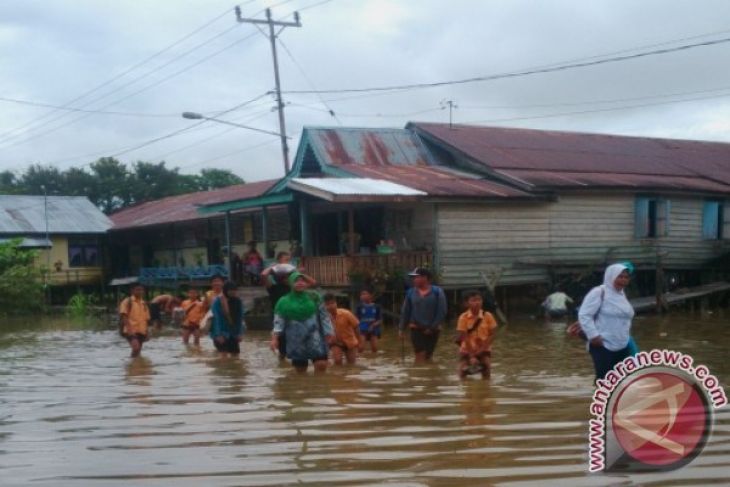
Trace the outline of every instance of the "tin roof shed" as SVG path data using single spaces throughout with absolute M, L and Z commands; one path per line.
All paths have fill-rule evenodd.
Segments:
M 49 234 L 98 234 L 105 233 L 112 225 L 111 220 L 85 197 L 67 196 L 48 196 L 46 202 L 46 197 L 42 196 L 12 195 L 0 195 L 0 235 L 22 235 L 45 234 L 47 222 Z

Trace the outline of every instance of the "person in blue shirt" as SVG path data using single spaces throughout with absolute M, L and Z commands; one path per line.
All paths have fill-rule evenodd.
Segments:
M 374 296 L 372 291 L 366 288 L 360 291 L 360 303 L 356 308 L 356 315 L 360 324 L 360 335 L 362 339 L 360 346 L 360 351 L 363 350 L 365 342 L 368 342 L 372 353 L 377 353 L 378 341 L 381 336 L 382 315 L 380 305 L 373 302 Z
M 245 312 L 243 304 L 238 295 L 237 287 L 234 283 L 229 281 L 223 285 L 222 294 L 215 298 L 211 307 L 213 318 L 210 331 L 210 335 L 216 349 L 223 354 L 227 354 L 236 355 L 240 354 L 240 343 L 246 328 L 243 317 Z
M 444 290 L 432 284 L 432 272 L 426 268 L 418 267 L 408 274 L 412 278 L 413 286 L 407 293 L 401 311 L 401 319 L 399 325 L 399 339 L 404 340 L 404 330 L 409 329 L 415 357 L 415 362 L 419 364 L 431 362 L 440 333 L 447 314 L 447 304 Z

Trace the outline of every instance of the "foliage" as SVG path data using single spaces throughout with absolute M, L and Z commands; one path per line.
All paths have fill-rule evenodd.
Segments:
M 373 288 L 377 291 L 388 290 L 402 290 L 406 273 L 399 269 L 390 269 L 390 270 L 379 268 L 375 269 L 366 267 L 354 267 L 348 273 L 348 277 L 353 288 L 369 287 Z
M 44 193 L 44 187 L 48 195 L 86 196 L 106 214 L 140 202 L 197 191 L 209 190 L 244 183 L 242 179 L 228 170 L 216 169 L 202 169 L 199 175 L 180 174 L 178 167 L 168 167 L 164 161 L 157 163 L 138 161 L 129 167 L 112 157 L 104 157 L 90 164 L 89 169 L 74 167 L 62 171 L 53 166 L 38 164 L 31 165 L 22 173 L 16 174 L 11 171 L 0 172 L 0 194 L 28 194 L 39 195 Z
M 83 317 L 89 314 L 90 307 L 94 305 L 96 301 L 93 295 L 89 295 L 79 292 L 71 297 L 67 304 L 66 310 L 69 315 L 75 317 Z
M 36 253 L 19 247 L 20 240 L 16 239 L 5 243 L 0 243 L 0 314 L 7 314 L 24 313 L 37 310 L 43 307 L 43 287 L 41 283 L 40 273 L 34 265 Z

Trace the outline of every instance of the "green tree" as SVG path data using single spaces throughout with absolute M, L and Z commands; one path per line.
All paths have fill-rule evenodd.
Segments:
M 44 193 L 43 186 L 48 194 L 63 194 L 65 190 L 65 185 L 64 176 L 58 168 L 49 165 L 33 164 L 27 168 L 21 177 L 19 183 L 21 191 L 25 194 L 39 195 Z
M 114 158 L 107 157 L 99 159 L 90 165 L 91 171 L 97 181 L 97 190 L 95 204 L 106 213 L 110 213 L 118 209 L 129 205 L 132 200 L 130 192 L 131 177 L 126 166 Z
M 0 243 L 0 313 L 23 313 L 38 310 L 43 306 L 43 288 L 41 283 L 40 274 L 34 263 L 37 256 L 36 252 L 20 248 L 20 240 L 16 239 L 8 242 Z
M 98 179 L 93 175 L 82 169 L 73 167 L 63 172 L 64 182 L 64 187 L 63 194 L 71 196 L 87 196 L 94 204 L 99 205 L 99 188 Z
M 199 190 L 210 190 L 244 183 L 243 179 L 233 173 L 229 170 L 211 168 L 207 169 L 202 169 L 198 178 L 198 186 Z
M 0 194 L 12 194 L 18 192 L 18 182 L 15 173 L 6 169 L 5 171 L 0 172 Z
M 133 166 L 130 191 L 133 202 L 139 202 L 152 200 L 183 193 L 183 189 L 178 186 L 180 176 L 177 168 L 171 169 L 167 167 L 164 161 L 155 164 L 150 162 L 138 161 Z

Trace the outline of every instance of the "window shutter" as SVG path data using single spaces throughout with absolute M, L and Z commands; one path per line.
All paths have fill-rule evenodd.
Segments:
M 719 203 L 712 201 L 705 201 L 703 207 L 702 234 L 703 239 L 716 239 L 718 230 L 717 226 L 718 224 Z
M 722 239 L 726 239 L 730 238 L 730 209 L 726 203 L 724 202 L 720 203 L 721 206 L 722 204 L 723 220 Z
M 658 235 L 669 236 L 670 232 L 671 201 L 667 199 L 666 200 L 662 200 L 663 204 L 663 232 L 658 232 Z
M 649 226 L 649 202 L 648 198 L 638 197 L 635 201 L 635 238 L 644 238 L 648 236 Z

